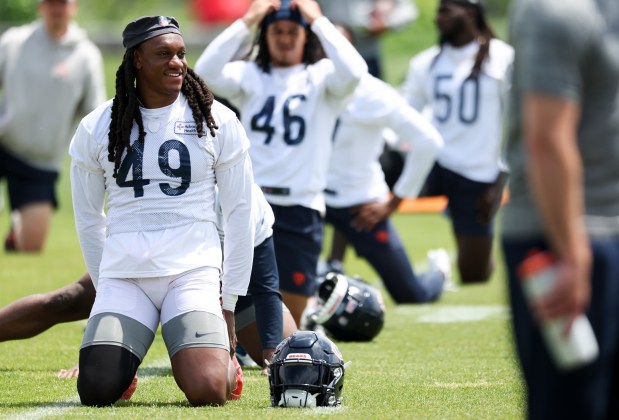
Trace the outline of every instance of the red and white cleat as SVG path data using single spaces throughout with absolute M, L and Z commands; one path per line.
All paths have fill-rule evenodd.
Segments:
M 132 381 L 129 386 L 124 392 L 120 398 L 120 400 L 121 400 L 125 401 L 130 400 L 136 389 L 137 388 L 138 380 L 137 371 Z
M 236 373 L 235 377 L 236 379 L 236 387 L 232 390 L 230 395 L 228 399 L 231 400 L 240 400 L 242 392 L 244 379 L 244 375 L 241 367 L 237 359 L 236 354 L 232 359 L 235 367 Z

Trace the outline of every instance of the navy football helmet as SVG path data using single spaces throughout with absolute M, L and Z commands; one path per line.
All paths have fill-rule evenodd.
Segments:
M 279 407 L 307 407 L 336 406 L 341 403 L 341 395 L 344 379 L 345 368 L 342 356 L 335 344 L 324 335 L 320 335 L 312 331 L 297 331 L 282 341 L 276 348 L 272 361 L 268 367 L 271 402 L 272 406 Z
M 317 293 L 318 302 L 317 307 L 310 316 L 311 320 L 323 326 L 328 335 L 337 340 L 344 341 L 371 341 L 383 329 L 385 308 L 383 299 L 379 290 L 359 278 L 352 278 L 340 273 L 331 272 L 326 274 L 324 280 L 320 283 Z

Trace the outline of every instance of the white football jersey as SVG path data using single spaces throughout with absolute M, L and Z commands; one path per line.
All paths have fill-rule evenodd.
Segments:
M 418 110 L 429 107 L 433 123 L 444 139 L 445 145 L 438 157 L 438 162 L 443 166 L 470 179 L 481 182 L 493 182 L 498 175 L 501 146 L 504 128 L 504 115 L 506 96 L 509 87 L 508 72 L 514 57 L 513 47 L 497 39 L 491 39 L 489 57 L 484 63 L 480 75 L 477 79 L 469 78 L 479 46 L 477 40 L 458 48 L 445 44 L 442 51 L 436 46 L 422 52 L 411 60 L 407 76 L 401 91 L 410 104 Z
M 253 226 L 251 220 L 252 190 L 244 187 L 253 183 L 251 164 L 247 152 L 249 144 L 243 129 L 233 112 L 217 102 L 213 103 L 212 114 L 218 126 L 216 136 L 212 137 L 205 125 L 206 135 L 198 138 L 196 125 L 186 98 L 181 94 L 173 104 L 159 109 L 141 109 L 146 135 L 144 142 L 137 142 L 137 124 L 132 128 L 132 153 L 124 152 L 117 178 L 113 177 L 114 164 L 108 161 L 108 135 L 111 116 L 111 100 L 99 107 L 81 121 L 70 147 L 73 200 L 78 234 L 89 271 L 95 280 L 100 276 L 119 278 L 155 277 L 176 274 L 199 267 L 210 266 L 221 268 L 222 254 L 216 226 L 215 201 L 215 185 L 221 189 L 221 204 L 230 229 L 226 231 L 226 260 L 224 264 L 223 292 L 245 295 L 253 256 Z M 103 207 L 107 192 L 107 212 Z
M 414 109 L 389 85 L 367 73 L 362 79 L 354 94 L 353 100 L 339 118 L 333 138 L 333 148 L 328 175 L 326 200 L 327 206 L 339 208 L 375 201 L 386 200 L 389 191 L 379 159 L 384 147 L 383 131 L 386 127 L 392 129 L 402 143 L 406 145 L 407 152 L 403 171 L 394 187 L 395 194 L 399 197 L 417 197 L 443 143 L 440 135 L 430 122 Z
M 216 93 L 224 97 L 240 111 L 242 121 L 251 143 L 250 151 L 256 183 L 262 187 L 268 202 L 279 205 L 299 205 L 325 212 L 323 191 L 325 187 L 331 149 L 331 137 L 337 116 L 345 107 L 347 98 L 352 94 L 362 75 L 367 72 L 367 67 L 361 57 L 339 32 L 324 16 L 314 21 L 311 28 L 321 41 L 328 57 L 312 65 L 301 64 L 286 68 L 273 68 L 267 74 L 252 61 L 230 61 L 250 32 L 242 20 L 237 21 L 218 36 L 205 50 L 196 63 L 196 70 Z M 280 194 L 269 194 L 269 188 L 279 189 Z
M 252 218 L 255 229 L 254 242 L 254 247 L 258 246 L 268 238 L 273 235 L 274 214 L 272 209 L 266 200 L 262 191 L 258 185 L 253 184 L 252 207 Z M 219 192 L 216 188 L 216 203 L 215 205 L 217 217 L 217 227 L 221 242 L 223 243 L 224 235 L 224 228 L 225 222 L 223 212 L 219 203 Z

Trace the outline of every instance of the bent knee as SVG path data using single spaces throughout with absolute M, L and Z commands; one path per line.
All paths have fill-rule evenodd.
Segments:
M 192 381 L 192 383 L 185 385 L 183 389 L 187 399 L 192 406 L 223 406 L 227 400 L 228 392 L 226 378 L 214 378 L 204 378 L 199 381 Z
M 121 396 L 127 387 L 126 383 L 121 376 L 112 375 L 110 371 L 104 372 L 97 372 L 90 369 L 84 369 L 82 368 L 78 377 L 77 388 L 81 403 L 87 406 L 106 406 L 113 405 Z

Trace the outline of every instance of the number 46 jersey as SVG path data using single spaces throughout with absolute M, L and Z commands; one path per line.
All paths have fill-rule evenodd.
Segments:
M 215 184 L 220 186 L 222 204 L 236 241 L 226 251 L 226 263 L 233 264 L 239 255 L 249 255 L 249 266 L 240 270 L 250 272 L 254 228 L 251 218 L 251 189 L 244 186 L 254 184 L 248 154 L 249 142 L 241 125 L 233 112 L 217 102 L 213 103 L 212 114 L 218 127 L 214 138 L 204 124 L 205 134 L 199 138 L 192 113 L 185 97 L 182 93 L 172 105 L 156 109 L 140 108 L 144 124 L 145 141 L 138 141 L 137 124 L 133 128 L 131 139 L 132 152 L 123 154 L 117 177 L 113 177 L 114 163 L 108 160 L 108 136 L 111 117 L 111 100 L 102 105 L 82 120 L 72 141 L 69 152 L 72 158 L 72 189 L 78 235 L 89 270 L 99 270 L 107 277 L 148 277 L 170 275 L 205 266 L 221 267 L 222 256 L 215 221 Z M 107 212 L 103 215 L 103 202 L 107 192 Z M 236 251 L 228 260 L 228 252 Z M 236 272 L 238 278 L 246 275 Z
M 331 151 L 332 136 L 338 114 L 343 110 L 367 68 L 363 59 L 326 17 L 320 17 L 313 22 L 311 29 L 319 38 L 328 58 L 312 64 L 299 64 L 288 67 L 276 67 L 265 73 L 254 61 L 232 61 L 235 53 L 251 33 L 242 20 L 235 22 L 210 43 L 196 63 L 195 69 L 213 90 L 239 109 L 243 125 L 251 142 L 250 152 L 256 183 L 263 189 L 268 202 L 277 205 L 299 205 L 325 212 L 323 191 L 325 187 Z
M 445 143 L 437 160 L 444 167 L 472 180 L 480 182 L 494 182 L 499 172 L 499 158 L 503 133 L 503 120 L 509 83 L 508 78 L 514 54 L 512 47 L 497 39 L 491 39 L 489 57 L 485 60 L 478 78 L 470 77 L 479 47 L 479 42 L 474 41 L 462 47 L 456 47 L 446 44 L 440 48 L 436 46 L 422 52 L 411 60 L 406 79 L 402 87 L 402 92 L 409 104 L 418 110 L 431 114 L 433 124 L 441 134 Z

